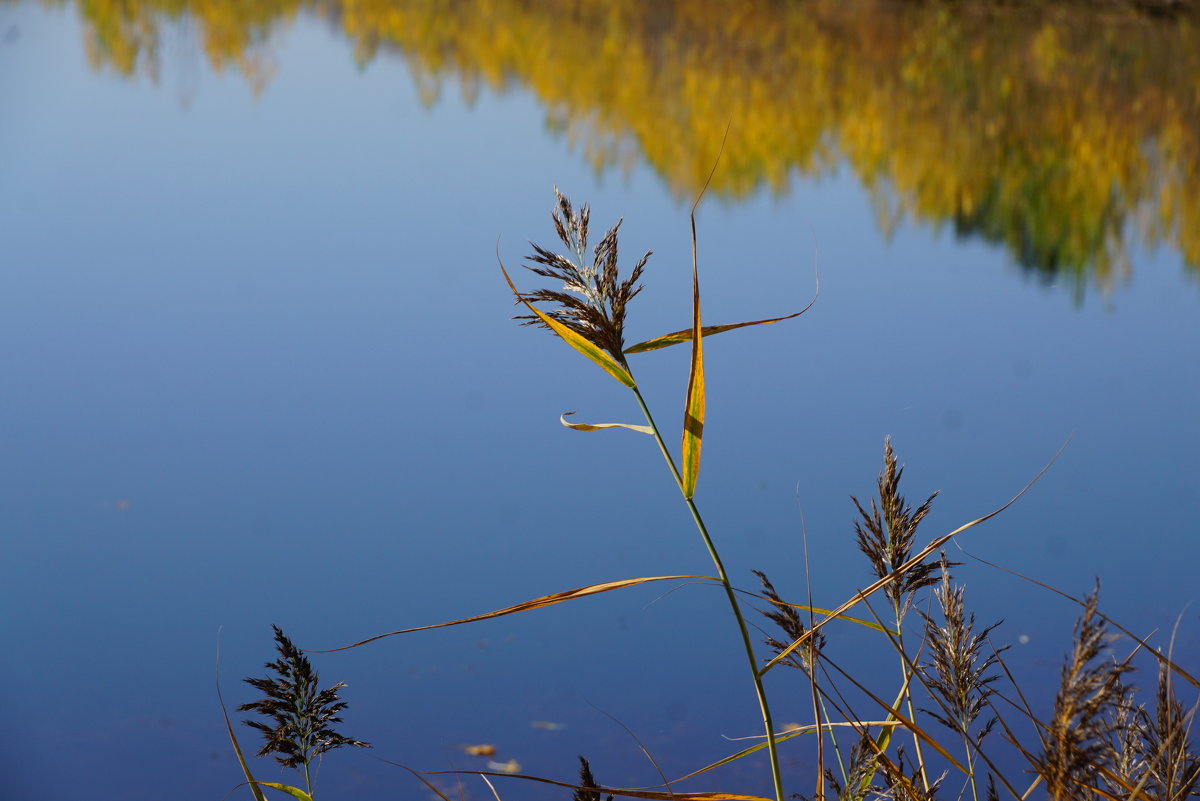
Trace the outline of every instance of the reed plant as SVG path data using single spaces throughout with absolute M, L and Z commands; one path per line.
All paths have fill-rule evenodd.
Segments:
M 620 579 L 557 592 L 467 618 L 391 631 L 335 650 L 356 648 L 388 636 L 487 620 L 651 582 L 695 580 L 720 588 L 744 654 L 747 679 L 764 727 L 752 744 L 657 788 L 601 787 L 583 756 L 576 783 L 523 775 L 517 777 L 573 790 L 574 801 L 600 801 L 604 796 L 679 801 L 770 801 L 746 792 L 687 793 L 676 786 L 765 750 L 775 801 L 787 799 L 780 750 L 788 740 L 807 738 L 813 785 L 810 793 L 791 793 L 801 799 L 851 801 L 885 798 L 903 801 L 1027 799 L 1040 793 L 1052 801 L 1185 801 L 1200 794 L 1200 761 L 1190 737 L 1196 706 L 1179 698 L 1179 682 L 1200 691 L 1200 682 L 1170 656 L 1100 612 L 1098 586 L 1082 600 L 1041 584 L 1081 608 L 1055 697 L 1044 713 L 1028 698 L 1005 659 L 1006 646 L 993 644 L 1000 623 L 978 624 L 945 550 L 960 535 L 1003 512 L 1029 489 L 1049 465 L 1000 508 L 918 545 L 937 492 L 914 506 L 901 489 L 904 470 L 889 439 L 884 440 L 883 467 L 866 502 L 851 495 L 854 517 L 847 529 L 865 560 L 869 581 L 832 608 L 788 601 L 764 571 L 755 571 L 757 592 L 735 586 L 695 499 L 706 418 L 703 340 L 708 336 L 797 317 L 813 305 L 785 316 L 717 326 L 702 325 L 694 207 L 692 207 L 692 320 L 688 327 L 627 347 L 624 327 L 630 304 L 640 294 L 651 252 L 644 253 L 623 278 L 618 266 L 619 220 L 592 246 L 590 207 L 576 206 L 556 190 L 552 221 L 562 252 L 534 244 L 526 268 L 551 285 L 521 291 L 502 262 L 499 267 L 520 311 L 518 322 L 547 329 L 629 390 L 644 420 L 637 423 L 583 423 L 561 416 L 562 425 L 577 431 L 630 430 L 653 438 L 711 563 L 714 576 L 674 575 Z M 278 677 L 247 680 L 266 697 L 238 708 L 266 715 L 274 725 L 251 722 L 267 739 L 259 755 L 275 754 L 283 765 L 303 770 L 307 790 L 254 781 L 230 724 L 229 734 L 253 793 L 262 801 L 260 785 L 311 800 L 308 764 L 338 746 L 367 746 L 330 730 L 345 704 L 336 697 L 341 684 L 318 692 L 316 674 L 298 649 L 276 628 L 278 660 L 267 665 Z M 672 448 L 633 375 L 630 356 L 683 343 L 691 350 L 678 445 Z M 896 660 L 895 682 L 873 687 L 844 666 L 825 638 L 828 626 L 852 626 L 872 637 L 880 660 Z M 811 722 L 777 729 L 763 678 L 780 665 L 792 668 L 811 700 Z M 1130 681 L 1138 661 L 1153 663 L 1157 679 L 1151 703 L 1145 704 Z M 411 771 L 432 793 L 447 801 L 448 797 L 422 774 Z M 500 800 L 489 771 L 463 771 L 478 774 Z M 765 654 L 755 645 L 754 621 L 760 621 Z

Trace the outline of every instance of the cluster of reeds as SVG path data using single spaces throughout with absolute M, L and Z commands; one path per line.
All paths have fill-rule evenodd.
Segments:
M 913 507 L 901 491 L 903 469 L 888 439 L 874 494 L 864 503 L 853 497 L 853 538 L 868 564 L 871 581 L 833 609 L 786 601 L 766 573 L 756 570 L 759 593 L 735 588 L 694 499 L 705 421 L 703 338 L 746 326 L 769 324 L 801 314 L 718 326 L 701 325 L 693 207 L 693 313 L 690 327 L 627 347 L 623 337 L 629 302 L 638 295 L 649 252 L 622 281 L 617 267 L 619 222 L 589 249 L 589 207 L 575 207 L 557 190 L 552 222 L 566 254 L 535 245 L 528 269 L 558 285 L 521 292 L 500 264 L 526 323 L 544 326 L 631 391 L 645 424 L 569 422 L 564 414 L 562 424 L 579 432 L 625 428 L 654 438 L 714 567 L 714 576 L 652 576 L 617 580 L 558 592 L 461 620 L 389 632 L 345 647 L 352 648 L 396 634 L 475 622 L 655 581 L 702 580 L 722 589 L 745 651 L 748 675 L 763 722 L 762 741 L 656 788 L 634 790 L 600 786 L 582 756 L 578 783 L 523 776 L 574 790 L 574 801 L 601 801 L 603 796 L 686 801 L 769 801 L 746 793 L 685 793 L 677 788 L 685 780 L 766 750 L 775 801 L 787 799 L 779 754 L 784 741 L 808 742 L 813 785 L 795 797 L 847 801 L 883 798 L 912 801 L 1046 797 L 1055 801 L 1182 801 L 1200 794 L 1200 761 L 1189 737 L 1196 707 L 1182 702 L 1175 687 L 1180 680 L 1200 690 L 1200 683 L 1172 659 L 1100 613 L 1098 589 L 1077 602 L 1082 607 L 1054 701 L 1041 713 L 1021 690 L 993 637 L 999 623 L 979 625 L 942 549 L 957 536 L 1002 512 L 1029 487 L 998 509 L 921 545 L 921 530 L 937 493 Z M 310 800 L 309 762 L 337 746 L 366 746 L 330 730 L 346 704 L 336 698 L 340 684 L 320 692 L 310 664 L 277 627 L 278 660 L 267 665 L 279 678 L 247 679 L 266 699 L 238 707 L 265 715 L 272 723 L 248 722 L 266 737 L 260 755 L 275 753 L 282 765 L 302 769 L 308 789 L 254 781 L 243 759 L 243 769 L 258 799 L 263 785 Z M 634 379 L 628 356 L 686 342 L 692 356 L 677 451 L 669 447 Z M 826 627 L 855 626 L 870 632 L 882 657 L 895 660 L 896 674 L 884 690 L 861 683 L 828 646 Z M 763 678 L 780 664 L 796 669 L 811 698 L 812 722 L 776 731 Z M 1138 653 L 1157 667 L 1152 705 L 1141 704 L 1129 680 Z M 755 645 L 741 598 L 754 597 L 771 629 L 764 632 L 765 654 Z M 433 784 L 417 774 L 428 789 L 449 801 Z

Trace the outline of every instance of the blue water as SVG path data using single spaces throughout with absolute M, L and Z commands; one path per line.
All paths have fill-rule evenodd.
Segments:
M 653 248 L 645 291 L 632 308 L 628 338 L 638 341 L 688 324 L 690 268 L 687 211 L 647 168 L 595 173 L 563 137 L 548 130 L 537 98 L 520 86 L 465 102 L 451 87 L 427 108 L 400 58 L 379 58 L 363 70 L 327 27 L 300 17 L 272 47 L 281 68 L 258 97 L 236 74 L 167 75 L 159 84 L 88 68 L 73 13 L 20 4 L 0 11 L 22 36 L 0 48 L 0 375 L 0 637 L 0 772 L 3 798 L 223 798 L 240 780 L 213 691 L 219 631 L 222 687 L 231 706 L 254 698 L 239 678 L 262 674 L 275 622 L 305 648 L 330 648 L 392 629 L 463 617 L 554 591 L 617 578 L 712 572 L 651 440 L 626 431 L 578 434 L 557 424 L 567 409 L 585 420 L 641 422 L 627 392 L 544 332 L 519 328 L 493 252 L 518 265 L 530 239 L 549 244 L 552 186 L 593 205 L 596 228 L 620 217 L 626 258 Z M 793 312 L 809 301 L 819 263 L 821 299 L 804 318 L 708 340 L 709 417 L 698 501 L 738 583 L 752 590 L 751 568 L 767 569 L 785 596 L 804 597 L 802 521 L 809 537 L 814 601 L 832 607 L 870 579 L 852 540 L 850 495 L 869 496 L 888 434 L 905 464 L 910 499 L 942 490 L 923 536 L 945 532 L 1006 502 L 1072 437 L 1056 464 L 1016 506 L 962 538 L 966 549 L 1081 596 L 1101 576 L 1104 606 L 1134 631 L 1166 639 L 1179 618 L 1176 659 L 1195 668 L 1200 650 L 1194 575 L 1199 514 L 1200 289 L 1173 251 L 1135 252 L 1131 279 L 1078 301 L 1070 288 L 1029 279 L 1003 250 L 908 223 L 885 239 L 857 179 L 846 169 L 776 197 L 706 204 L 699 216 L 704 317 L 713 324 Z M 720 738 L 756 734 L 757 712 L 722 596 L 711 587 L 652 585 L 515 617 L 387 640 L 356 651 L 312 657 L 326 682 L 347 681 L 344 732 L 376 747 L 330 754 L 318 784 L 325 799 L 425 793 L 409 775 L 375 757 L 429 770 L 483 767 L 457 746 L 490 742 L 527 772 L 570 780 L 578 752 L 590 756 L 602 781 L 623 786 L 657 783 L 633 741 L 593 704 L 631 727 L 673 778 L 738 748 Z M 981 621 L 1006 620 L 998 633 L 1033 697 L 1047 704 L 1077 608 L 1013 577 L 970 563 L 958 572 Z M 633 365 L 663 425 L 677 432 L 687 367 L 683 348 L 642 355 Z M 805 683 L 775 678 L 777 721 L 808 719 Z M 698 781 L 691 789 L 770 790 L 757 764 Z M 893 690 L 893 654 L 842 656 Z M 568 791 L 506 784 L 503 797 L 562 798 Z M 263 759 L 259 779 L 294 781 Z M 858 642 L 853 632 L 832 633 L 829 648 Z M 472 779 L 467 798 L 489 795 Z

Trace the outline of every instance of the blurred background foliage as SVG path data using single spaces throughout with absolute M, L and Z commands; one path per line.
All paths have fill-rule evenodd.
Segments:
M 270 39 L 300 13 L 319 17 L 350 42 L 361 65 L 387 54 L 404 59 L 426 102 L 433 105 L 446 83 L 458 86 L 470 101 L 481 89 L 525 88 L 542 102 L 548 126 L 577 146 L 597 170 L 648 163 L 679 198 L 691 198 L 706 177 L 726 123 L 733 120 L 723 163 L 711 190 L 732 202 L 763 190 L 786 194 L 791 181 L 851 168 L 872 194 L 884 232 L 909 219 L 1003 245 L 1027 271 L 1070 281 L 1081 291 L 1090 282 L 1104 288 L 1129 272 L 1131 243 L 1176 248 L 1191 272 L 1200 274 L 1200 16 L 1115 4 L 888 2 L 884 0 L 768 0 L 664 2 L 621 0 L 41 0 L 46 5 L 74 8 L 84 22 L 86 51 L 94 68 L 159 79 L 166 41 L 198 44 L 213 71 L 237 70 L 257 93 L 265 90 L 275 69 Z

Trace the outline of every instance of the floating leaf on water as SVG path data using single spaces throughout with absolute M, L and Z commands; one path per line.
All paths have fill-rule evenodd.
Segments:
M 566 724 L 541 720 L 537 721 L 532 721 L 530 725 L 532 728 L 552 731 L 558 731 L 566 728 Z
M 496 752 L 496 746 L 489 744 L 481 744 L 477 745 L 465 745 L 461 746 L 461 750 L 466 754 L 472 756 L 493 756 Z
M 491 770 L 504 773 L 515 774 L 520 772 L 522 767 L 516 759 L 511 759 L 506 762 L 501 762 L 489 761 L 486 766 Z

